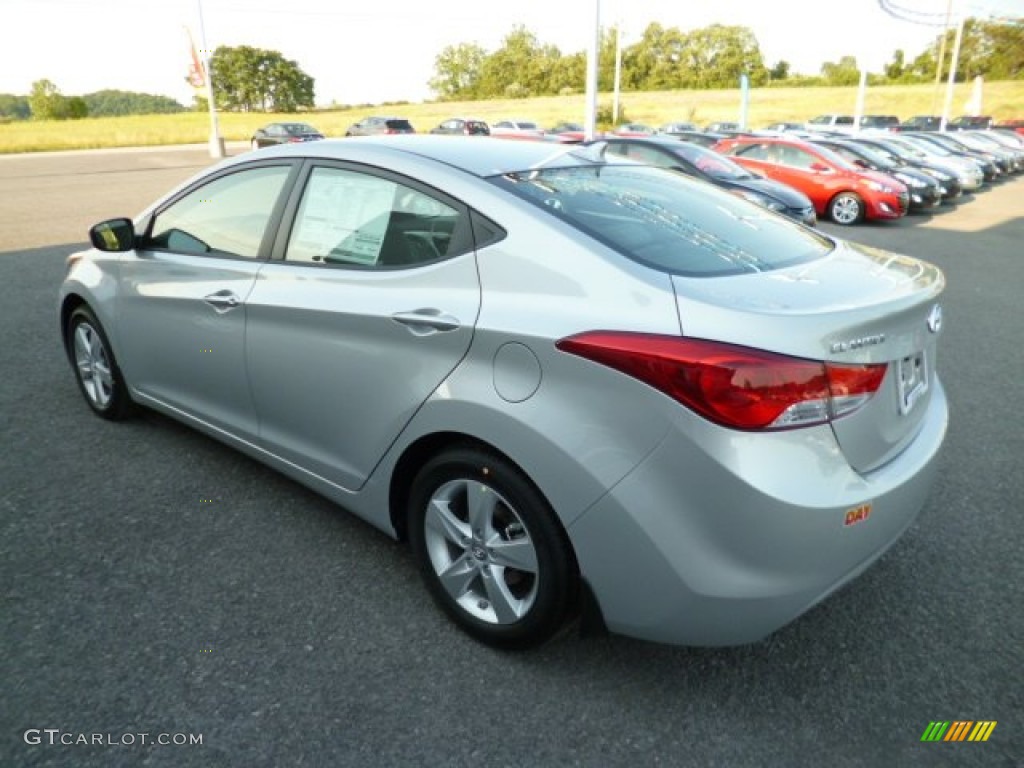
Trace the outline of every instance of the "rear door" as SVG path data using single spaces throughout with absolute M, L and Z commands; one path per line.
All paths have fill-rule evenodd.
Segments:
M 308 165 L 289 209 L 294 225 L 281 231 L 273 260 L 262 268 L 249 299 L 246 350 L 251 388 L 260 420 L 259 442 L 270 451 L 344 488 L 358 489 L 408 421 L 467 353 L 480 305 L 480 289 L 467 208 L 459 203 L 405 178 L 361 166 L 323 162 Z
M 749 169 L 799 190 L 809 197 L 813 203 L 818 214 L 822 216 L 832 195 L 828 177 L 814 172 L 809 167 L 814 160 L 813 156 L 793 146 L 770 142 L 738 146 L 734 151 L 735 159 Z

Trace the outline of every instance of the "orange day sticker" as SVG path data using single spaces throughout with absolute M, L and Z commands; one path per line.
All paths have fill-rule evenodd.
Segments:
M 872 508 L 872 503 L 866 503 L 847 511 L 845 515 L 844 526 L 851 526 L 865 520 L 870 516 Z

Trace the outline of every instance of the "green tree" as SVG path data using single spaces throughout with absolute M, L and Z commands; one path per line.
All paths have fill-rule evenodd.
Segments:
M 535 35 L 520 24 L 507 34 L 500 48 L 484 58 L 480 68 L 478 95 L 485 98 L 505 96 L 510 85 L 517 84 L 519 92 L 529 96 L 553 93 L 549 74 L 562 56 L 556 46 L 541 45 Z
M 760 85 L 768 81 L 769 75 L 756 39 L 751 30 L 741 26 L 715 25 L 685 33 L 674 27 L 666 28 L 657 23 L 652 23 L 645 29 L 640 41 L 629 48 L 624 64 L 627 73 L 624 79 L 633 90 L 657 90 L 687 88 L 734 88 L 743 73 L 749 76 L 751 84 Z
M 109 89 L 86 94 L 82 97 L 88 106 L 88 114 L 92 116 L 102 116 L 140 114 L 169 114 L 184 111 L 185 107 L 175 100 L 166 96 Z
M 230 111 L 272 111 L 291 112 L 314 106 L 314 80 L 303 72 L 294 61 L 287 60 L 278 52 L 246 46 L 231 47 L 221 46 L 215 50 L 210 63 L 212 74 L 215 99 L 218 107 Z
M 686 37 L 684 62 L 689 70 L 682 79 L 689 87 L 706 88 L 724 88 L 735 87 L 741 74 L 747 74 L 752 86 L 762 85 L 768 80 L 769 74 L 755 36 L 749 28 L 717 24 L 690 32 Z
M 823 63 L 820 70 L 826 84 L 832 86 L 846 86 L 859 84 L 860 72 L 855 56 L 842 56 L 838 62 L 827 62 Z
M 65 98 L 64 109 L 64 116 L 69 119 L 81 119 L 89 115 L 89 110 L 85 99 L 79 96 Z
M 56 119 L 62 119 L 66 116 L 65 112 L 66 108 L 65 98 L 61 95 L 56 85 L 47 79 L 41 79 L 32 84 L 28 100 L 32 117 L 39 120 Z
M 486 50 L 474 43 L 462 43 L 458 45 L 445 47 L 435 59 L 435 74 L 428 84 L 435 94 L 442 100 L 474 99 L 478 92 L 481 68 L 487 56 Z
M 894 52 L 892 60 L 885 66 L 885 76 L 889 79 L 894 81 L 902 79 L 906 70 L 905 54 L 903 50 L 898 49 Z
M 779 60 L 769 71 L 769 79 L 773 81 L 782 81 L 789 78 L 791 66 L 789 62 L 784 60 Z
M 1015 80 L 1024 79 L 1024 17 L 1016 19 L 1016 23 L 990 23 L 982 24 L 980 30 L 987 37 L 985 49 L 987 56 L 985 76 L 994 80 Z
M 23 120 L 31 117 L 31 109 L 27 97 L 10 94 L 0 94 L 0 121 L 7 120 Z
M 1004 22 L 988 21 L 969 18 L 965 20 L 955 80 L 962 82 L 968 81 L 979 75 L 992 79 L 1024 79 L 1024 18 Z M 943 49 L 943 35 L 938 35 L 930 47 L 917 56 L 909 67 L 910 74 L 916 79 L 925 80 L 934 78 L 938 65 L 939 51 Z M 951 66 L 956 30 L 945 30 L 945 55 L 942 68 L 944 75 L 948 73 Z
M 684 36 L 677 27 L 666 28 L 655 21 L 647 26 L 642 34 L 640 41 L 630 46 L 624 54 L 623 73 L 623 81 L 629 90 L 661 90 L 681 87 L 680 66 L 684 50 Z

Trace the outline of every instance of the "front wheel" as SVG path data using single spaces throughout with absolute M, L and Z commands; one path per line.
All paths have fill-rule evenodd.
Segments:
M 79 388 L 92 410 L 101 417 L 112 420 L 123 419 L 131 414 L 132 402 L 122 375 L 115 360 L 109 341 L 94 314 L 84 305 L 77 308 L 71 313 L 66 330 L 68 348 Z
M 863 218 L 865 210 L 864 202 L 855 192 L 840 192 L 831 202 L 829 206 L 829 216 L 837 224 L 846 226 L 856 224 Z
M 546 501 L 518 469 L 500 457 L 472 448 L 447 450 L 427 463 L 415 479 L 410 493 L 409 526 L 410 541 L 428 589 L 445 612 L 470 635 L 490 645 L 506 648 L 525 648 L 538 645 L 550 638 L 564 623 L 575 602 L 577 583 L 575 562 L 564 532 Z

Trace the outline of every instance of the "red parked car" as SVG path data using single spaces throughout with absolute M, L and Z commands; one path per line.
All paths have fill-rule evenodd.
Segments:
M 1010 119 L 1008 120 L 1004 120 L 995 124 L 994 128 L 1000 129 L 1011 130 L 1021 135 L 1024 135 L 1024 119 Z
M 789 185 L 805 193 L 812 201 L 819 217 L 827 217 L 841 225 L 852 225 L 865 219 L 897 219 L 906 214 L 909 204 L 909 192 L 903 184 L 890 176 L 858 167 L 827 148 L 796 139 L 744 136 L 721 140 L 712 148 L 730 156 L 746 168 L 764 176 Z

